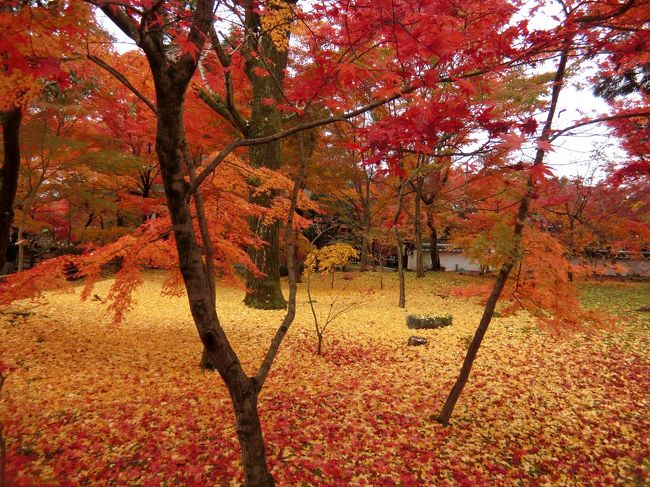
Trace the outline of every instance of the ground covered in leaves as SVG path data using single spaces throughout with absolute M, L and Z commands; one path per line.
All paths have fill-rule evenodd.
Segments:
M 642 485 L 650 481 L 650 330 L 647 313 L 631 311 L 650 302 L 649 283 L 590 284 L 585 287 L 585 303 L 617 313 L 627 322 L 618 332 L 558 339 L 539 331 L 527 316 L 495 319 L 448 429 L 433 421 L 457 373 L 482 309 L 477 302 L 444 296 L 449 287 L 472 279 L 448 274 L 417 280 L 410 274 L 407 281 L 407 310 L 397 308 L 397 276 L 387 274 L 383 291 L 379 287 L 379 273 L 369 273 L 344 280 L 338 277 L 331 292 L 328 278 L 315 282 L 314 300 L 323 314 L 343 286 L 348 287 L 338 302 L 355 306 L 326 329 L 323 357 L 315 356 L 316 338 L 304 288 L 300 289 L 298 317 L 287 337 L 259 401 L 270 463 L 278 485 L 497 485 L 509 484 L 598 485 Z M 48 296 L 49 305 L 22 303 L 2 311 L 0 318 L 0 359 L 13 366 L 0 399 L 0 417 L 7 440 L 9 485 L 237 485 L 243 480 L 228 394 L 216 374 L 199 371 L 200 346 L 184 298 L 160 297 L 162 276 L 151 272 L 137 295 L 137 306 L 120 327 L 112 327 L 104 306 L 97 299 L 81 303 L 75 294 Z M 251 373 L 256 367 L 284 313 L 246 309 L 240 289 L 220 288 L 217 304 L 224 326 Z M 407 347 L 406 313 L 453 315 L 453 327 L 416 331 L 430 340 L 426 347 Z M 107 281 L 95 289 L 100 297 L 108 291 Z

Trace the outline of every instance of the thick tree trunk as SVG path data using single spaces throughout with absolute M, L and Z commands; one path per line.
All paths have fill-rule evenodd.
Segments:
M 248 136 L 254 138 L 276 134 L 282 130 L 282 114 L 275 105 L 283 100 L 282 89 L 288 54 L 287 50 L 279 50 L 266 32 L 259 40 L 261 47 L 251 37 L 250 41 L 256 44 L 247 47 L 255 56 L 251 55 L 247 61 L 245 68 L 252 87 L 253 98 L 251 103 L 252 109 L 248 130 Z M 244 301 L 247 306 L 260 309 L 282 309 L 288 306 L 281 289 L 279 268 L 280 256 L 279 222 L 267 226 L 263 224 L 262 219 L 254 219 L 251 223 L 251 227 L 268 245 L 259 249 L 249 248 L 249 254 L 256 266 L 265 276 L 259 277 L 249 272 L 246 283 L 248 290 Z M 280 140 L 271 143 L 249 147 L 250 162 L 252 166 L 276 170 L 281 166 L 280 151 Z M 246 11 L 246 25 L 253 30 L 261 27 L 258 14 L 252 11 Z M 253 202 L 262 206 L 268 206 L 273 196 L 265 195 L 257 198 L 253 198 Z M 260 56 L 267 58 L 260 61 Z
M 4 151 L 4 157 L 2 169 L 0 173 L 0 270 L 4 267 L 6 260 L 6 255 L 9 243 L 11 228 L 14 218 L 13 207 L 17 189 L 20 163 L 19 131 L 22 118 L 22 111 L 18 106 L 1 113 Z
M 258 309 L 281 309 L 286 308 L 287 303 L 282 293 L 280 282 L 279 235 L 279 222 L 269 225 L 263 225 L 260 220 L 256 220 L 253 225 L 258 235 L 269 244 L 257 249 L 250 248 L 248 253 L 257 267 L 264 275 L 259 277 L 249 272 L 246 284 L 248 289 L 244 301 L 247 306 Z
M 362 243 L 360 253 L 360 270 L 365 272 L 368 268 L 369 264 L 369 259 L 370 255 L 368 241 L 369 243 L 369 239 L 368 235 L 364 230 L 362 238 Z
M 242 459 L 245 475 L 245 487 L 267 487 L 274 486 L 275 482 L 268 469 L 263 435 L 258 411 L 257 402 L 258 396 L 253 381 L 250 381 L 249 386 L 244 393 L 240 393 L 232 397 L 236 418 L 236 430 L 242 453 Z

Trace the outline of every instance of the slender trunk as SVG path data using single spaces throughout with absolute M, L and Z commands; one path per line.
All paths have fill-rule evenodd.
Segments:
M 430 230 L 430 245 L 431 267 L 432 270 L 437 272 L 442 270 L 440 262 L 439 252 L 437 246 L 438 241 L 437 232 L 433 216 L 433 211 L 432 209 L 427 220 L 427 224 Z
M 31 195 L 23 202 L 22 209 L 22 215 L 18 229 L 18 235 L 17 237 L 18 241 L 22 241 L 24 234 L 24 229 L 26 225 L 27 221 L 27 216 L 31 210 L 32 199 Z M 27 247 L 23 244 L 19 246 L 18 251 L 17 272 L 22 272 L 24 268 L 25 252 L 25 247 Z
M 398 231 L 396 231 L 397 242 L 398 260 L 399 289 L 399 298 L 398 307 L 405 308 L 405 281 L 403 261 L 403 244 L 400 236 Z
M 317 345 L 317 355 L 320 356 L 322 355 L 322 350 L 323 334 L 321 333 L 317 333 L 317 340 L 318 338 Z
M 25 250 L 25 245 L 21 244 L 18 248 L 18 256 L 17 267 L 16 272 L 21 272 L 24 270 Z M 18 241 L 21 241 L 23 239 L 24 231 L 24 223 L 21 224 L 18 231 Z
M 192 196 L 194 201 L 203 247 L 204 261 L 204 266 L 213 301 L 216 302 L 216 282 L 215 259 L 215 251 L 209 231 L 209 226 L 201 193 L 198 187 Z M 183 156 L 185 164 L 191 183 L 196 179 L 195 163 L 186 140 L 184 140 L 183 147 Z M 211 361 L 208 353 L 204 347 L 199 365 L 204 370 L 216 370 L 216 364 Z M 184 127 L 182 130 L 185 133 Z
M 403 253 L 403 242 L 399 232 L 398 223 L 402 209 L 403 199 L 404 181 L 400 176 L 400 183 L 397 194 L 397 208 L 392 223 L 395 235 L 397 247 L 399 286 L 399 296 L 398 307 L 405 308 L 405 291 Z
M 15 107 L 1 113 L 4 151 L 3 165 L 0 174 L 0 269 L 4 268 L 14 214 L 13 207 L 17 190 L 20 162 L 19 131 L 22 118 L 21 108 Z
M 511 259 L 502 266 L 497 277 L 495 284 L 486 304 L 481 320 L 469 347 L 460 372 L 437 419 L 443 425 L 448 425 L 456 403 L 460 396 L 469 377 L 475 359 L 483 339 L 493 316 L 495 307 L 511 271 L 516 263 L 515 259 Z M 553 118 L 557 107 L 557 103 L 562 86 L 568 57 L 568 50 L 562 52 L 555 76 L 549 110 L 539 142 L 549 142 Z M 534 187 L 534 182 L 530 175 L 527 179 L 526 190 L 521 199 L 513 231 L 514 255 L 521 260 L 521 242 L 525 221 L 528 215 L 531 197 Z M 533 166 L 538 166 L 542 164 L 544 159 L 544 150 L 538 147 Z
M 294 272 L 296 283 L 302 283 L 302 278 L 301 265 L 298 244 L 298 239 L 300 232 L 297 228 L 294 233 L 294 239 L 295 243 L 293 246 L 293 260 Z M 287 261 L 287 269 L 290 264 Z
M 492 318 L 497 301 L 500 296 L 508 276 L 512 268 L 512 265 L 502 267 L 492 292 L 487 301 L 481 320 L 469 347 L 460 372 L 452 389 L 437 419 L 437 421 L 446 426 L 448 425 L 455 406 L 461 394 L 468 379 L 475 359 L 481 344 Z
M 362 199 L 363 209 L 363 226 L 362 243 L 360 259 L 360 265 L 361 271 L 366 271 L 368 267 L 372 252 L 371 253 L 370 230 L 371 222 L 370 218 L 369 195 L 368 197 Z
M 422 240 L 421 210 L 422 183 L 421 178 L 416 184 L 415 206 L 414 211 L 415 242 L 416 273 L 416 278 L 421 278 L 425 276 L 424 269 Z

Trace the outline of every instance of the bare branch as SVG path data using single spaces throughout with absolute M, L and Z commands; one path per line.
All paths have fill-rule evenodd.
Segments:
M 643 111 L 641 112 L 633 112 L 621 113 L 614 115 L 602 117 L 582 122 L 577 123 L 569 127 L 566 127 L 562 129 L 554 130 L 552 136 L 547 140 L 552 141 L 566 133 L 577 128 L 594 124 L 611 121 L 640 117 L 650 117 L 650 111 Z

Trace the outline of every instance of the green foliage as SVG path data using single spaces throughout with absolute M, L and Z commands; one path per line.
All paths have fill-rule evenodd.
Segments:
M 517 247 L 512 237 L 512 231 L 509 225 L 503 221 L 494 225 L 488 234 L 481 234 L 476 237 L 466 251 L 467 255 L 478 262 L 482 265 L 494 268 L 498 268 L 503 264 L 507 262 L 517 262 L 522 256 L 517 251 Z

